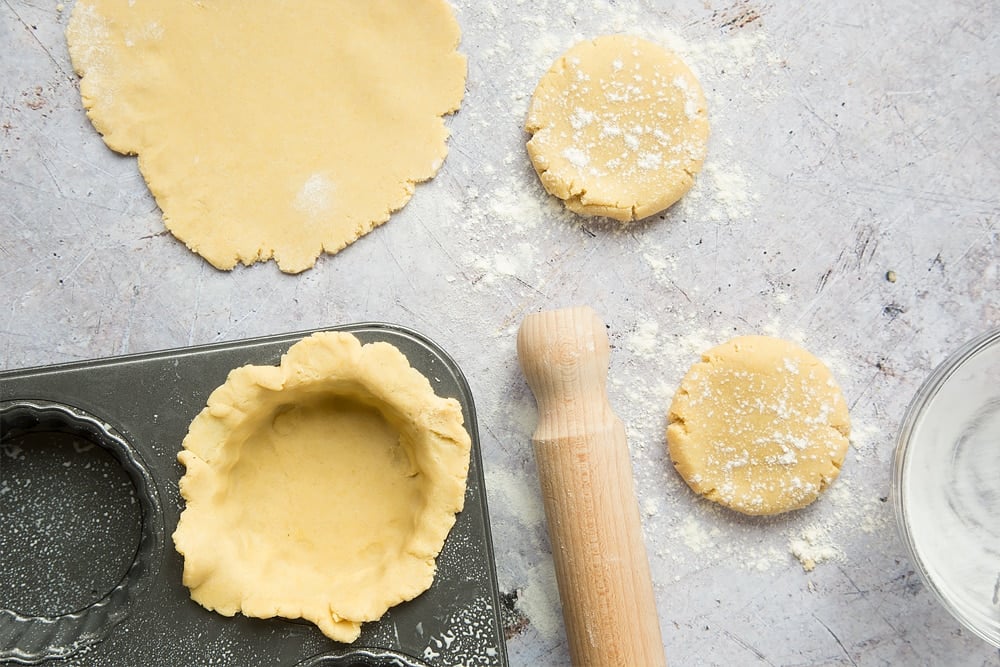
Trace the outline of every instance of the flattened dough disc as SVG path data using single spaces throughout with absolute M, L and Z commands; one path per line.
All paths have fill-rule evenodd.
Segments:
M 114 151 L 139 155 L 139 167 L 172 233 L 220 270 L 274 258 L 282 271 L 296 273 L 311 267 L 321 252 L 335 253 L 383 222 L 410 199 L 416 183 L 433 177 L 445 157 L 448 132 L 441 117 L 458 109 L 464 93 L 466 59 L 456 51 L 460 35 L 457 21 L 445 0 L 302 0 L 298 2 L 215 0 L 79 0 L 67 28 L 70 55 L 81 80 L 81 95 L 91 121 Z
M 682 477 L 695 492 L 732 509 L 751 515 L 774 514 L 804 507 L 814 501 L 838 475 L 848 447 L 849 417 L 847 405 L 827 366 L 806 350 L 788 341 L 765 336 L 743 336 L 708 350 L 684 377 L 669 410 L 667 436 L 670 456 Z
M 564 201 L 566 208 L 584 215 L 606 216 L 625 222 L 645 218 L 669 207 L 688 191 L 705 158 L 709 128 L 704 94 L 696 77 L 676 55 L 654 44 L 630 35 L 610 35 L 576 44 L 555 62 L 536 87 L 525 126 L 532 136 L 527 145 L 528 154 L 546 191 Z

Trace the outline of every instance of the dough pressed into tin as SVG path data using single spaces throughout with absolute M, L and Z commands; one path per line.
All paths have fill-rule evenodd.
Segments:
M 461 30 L 446 0 L 251 0 L 78 0 L 66 31 L 69 48 L 87 115 L 113 151 L 138 155 L 139 167 L 171 233 L 220 270 L 273 258 L 283 272 L 297 273 L 312 267 L 321 252 L 335 253 L 385 221 L 412 197 L 415 184 L 433 177 L 446 157 L 448 132 L 442 117 L 457 110 L 464 95 L 466 60 L 457 50 Z
M 179 487 L 186 504 L 173 537 L 177 551 L 184 556 L 183 582 L 196 602 L 221 614 L 308 619 L 335 641 L 350 642 L 358 638 L 362 622 L 378 620 L 389 607 L 417 596 L 432 585 L 436 558 L 464 503 L 472 440 L 464 427 L 461 406 L 455 399 L 436 397 L 428 380 L 410 365 L 400 350 L 385 342 L 362 345 L 351 333 L 317 333 L 291 346 L 278 366 L 245 366 L 231 371 L 226 382 L 212 393 L 204 410 L 193 420 L 178 457 L 186 470 Z
M 795 343 L 767 336 L 742 336 L 708 350 L 684 377 L 669 409 L 667 435 L 670 456 L 678 472 L 695 492 L 736 511 L 753 515 L 774 514 L 801 508 L 813 502 L 837 477 L 847 451 L 850 426 L 848 407 L 829 369 L 820 360 Z
M 532 136 L 527 145 L 528 154 L 546 191 L 564 201 L 566 208 L 579 214 L 610 217 L 625 222 L 645 218 L 668 208 L 688 191 L 705 158 L 709 128 L 705 99 L 697 78 L 677 55 L 651 42 L 629 35 L 609 35 L 576 44 L 560 57 L 540 80 L 533 96 L 525 127 Z

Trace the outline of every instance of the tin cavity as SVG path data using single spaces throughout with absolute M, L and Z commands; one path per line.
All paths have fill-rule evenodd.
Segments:
M 0 573 L 0 607 L 24 616 L 52 617 L 82 611 L 105 597 L 123 580 L 135 558 L 142 533 L 142 510 L 129 474 L 109 451 L 82 434 L 39 424 L 25 431 L 6 431 L 0 439 L 0 554 L 4 555 Z

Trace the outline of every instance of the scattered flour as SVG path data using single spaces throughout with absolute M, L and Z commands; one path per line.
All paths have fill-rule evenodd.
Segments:
M 659 509 L 655 499 L 653 498 L 646 498 L 642 504 L 642 509 L 644 514 L 648 517 L 652 517 L 658 514 Z M 2 489 L 0 489 L 0 494 L 2 494 Z
M 664 432 L 668 406 L 684 372 L 704 351 L 737 334 L 762 333 L 794 340 L 826 361 L 850 400 L 854 365 L 823 345 L 823 337 L 782 312 L 795 292 L 780 288 L 759 296 L 773 319 L 749 322 L 738 318 L 713 290 L 700 291 L 690 262 L 716 260 L 705 254 L 692 256 L 701 239 L 689 230 L 697 224 L 701 234 L 732 235 L 734 228 L 755 224 L 765 205 L 761 176 L 739 144 L 739 128 L 746 115 L 760 113 L 785 94 L 777 75 L 761 86 L 760 73 L 778 73 L 783 66 L 769 41 L 766 24 L 724 34 L 692 23 L 648 20 L 648 7 L 638 2 L 556 4 L 548 0 L 515 0 L 517 26 L 480 41 L 490 45 L 471 60 L 469 101 L 454 119 L 453 150 L 460 150 L 462 136 L 477 151 L 474 167 L 452 159 L 445 168 L 460 182 L 476 184 L 461 197 L 437 200 L 442 232 L 467 239 L 448 280 L 468 286 L 469 302 L 451 308 L 455 324 L 494 338 L 494 344 L 511 346 L 523 314 L 542 306 L 574 305 L 580 283 L 596 280 L 588 257 L 596 253 L 640 266 L 644 283 L 631 290 L 607 267 L 608 304 L 591 303 L 608 321 L 612 347 L 609 392 L 613 407 L 627 427 L 644 527 L 658 565 L 677 578 L 714 565 L 754 572 L 804 567 L 803 558 L 810 557 L 814 567 L 850 557 L 858 536 L 888 530 L 892 511 L 879 492 L 854 483 L 849 460 L 841 476 L 811 508 L 774 519 L 746 519 L 697 499 L 675 472 L 667 456 Z M 705 92 L 712 131 L 707 159 L 693 189 L 662 217 L 628 227 L 576 216 L 543 190 L 528 158 L 522 128 L 535 85 L 554 60 L 580 39 L 616 32 L 636 34 L 675 51 L 696 74 Z M 496 545 L 528 543 L 526 554 L 497 553 L 501 589 L 521 589 L 517 604 L 542 636 L 557 637 L 561 631 L 557 588 L 549 565 L 534 560 L 534 548 L 544 549 L 544 514 L 534 478 L 521 479 L 485 461 Z M 511 457 L 509 437 L 519 438 L 527 449 L 534 426 L 534 404 L 529 395 L 515 403 L 529 407 L 513 415 L 509 394 L 479 405 L 482 423 L 505 425 L 496 456 Z M 463 26 L 496 25 L 511 13 L 495 3 L 455 0 Z M 852 409 L 854 451 L 857 456 L 875 455 L 886 438 L 863 424 L 865 406 L 860 420 Z M 476 300 L 486 292 L 509 306 L 501 324 L 484 332 Z M 600 130 L 625 142 L 631 128 L 605 121 Z M 571 118 L 575 128 L 603 121 L 580 112 Z M 589 159 L 582 147 L 566 158 L 583 164 Z M 482 82 L 484 72 L 492 78 L 488 89 Z M 721 275 L 732 267 L 718 266 Z
M 690 561 L 702 567 L 716 563 L 739 569 L 761 571 L 785 567 L 791 556 L 808 573 L 824 562 L 848 560 L 850 554 L 844 546 L 844 540 L 854 540 L 858 534 L 871 534 L 890 529 L 891 513 L 887 503 L 877 497 L 870 498 L 859 495 L 850 480 L 840 478 L 817 503 L 825 505 L 825 511 L 794 512 L 777 518 L 748 520 L 724 509 L 710 506 L 707 501 L 695 501 L 691 496 L 671 499 L 672 508 L 682 513 L 683 519 L 678 518 L 674 526 L 667 529 L 671 535 L 664 543 L 684 546 L 662 548 L 657 555 L 682 567 Z M 773 546 L 776 540 L 784 541 L 785 549 Z M 672 494 L 683 494 L 687 490 L 672 490 Z
M 685 545 L 693 552 L 697 554 L 703 553 L 708 549 L 716 548 L 717 541 L 715 538 L 722 532 L 717 528 L 708 528 L 693 517 L 689 515 L 684 520 L 680 529 L 680 535 Z
M 630 337 L 628 343 L 628 349 L 631 354 L 640 358 L 648 358 L 657 354 L 659 347 L 657 337 L 659 326 L 657 322 L 653 320 L 647 320 L 639 323 L 636 330 Z
M 544 509 L 536 481 L 519 476 L 507 471 L 493 468 L 484 473 L 489 504 L 503 506 L 525 526 L 534 526 L 543 525 L 545 520 Z
M 741 221 L 752 217 L 759 204 L 759 195 L 754 192 L 749 178 L 738 163 L 723 163 L 708 161 L 703 169 L 704 177 L 701 182 L 706 186 L 691 194 L 701 203 L 706 196 L 708 200 L 704 204 L 708 218 L 717 221 Z
M 855 454 L 854 461 L 861 462 L 868 458 L 874 457 L 878 452 L 878 446 L 883 439 L 885 434 L 883 430 L 871 424 L 866 423 L 856 418 L 852 420 L 850 442 Z
M 534 567 L 528 570 L 525 582 L 519 592 L 518 605 L 538 632 L 549 641 L 556 639 L 563 631 L 558 587 L 554 567 L 550 562 L 540 562 Z
M 513 3 L 526 11 L 518 12 L 517 41 L 503 37 L 500 30 L 487 41 L 491 46 L 480 55 L 482 70 L 499 79 L 490 89 L 511 91 L 510 96 L 488 96 L 478 105 L 468 103 L 452 123 L 466 123 L 463 136 L 479 135 L 475 142 L 485 147 L 478 166 L 456 177 L 477 187 L 464 198 L 453 202 L 448 216 L 469 236 L 474 253 L 460 259 L 469 269 L 476 290 L 510 287 L 514 298 L 531 298 L 545 292 L 550 276 L 575 255 L 581 230 L 599 228 L 598 236 L 616 241 L 626 233 L 638 246 L 635 256 L 647 264 L 655 284 L 672 290 L 677 249 L 663 247 L 652 237 L 622 231 L 620 225 L 576 216 L 543 190 L 524 149 L 527 137 L 521 130 L 535 86 L 548 67 L 574 43 L 603 34 L 628 33 L 660 44 L 677 53 L 694 72 L 704 88 L 712 130 L 707 160 L 691 191 L 664 214 L 669 220 L 649 222 L 650 226 L 680 224 L 686 217 L 726 224 L 745 224 L 756 217 L 761 199 L 753 173 L 745 164 L 745 156 L 726 136 L 737 115 L 751 112 L 783 94 L 779 87 L 763 87 L 747 75 L 754 70 L 778 70 L 780 59 L 772 52 L 765 29 L 752 29 L 720 35 L 714 29 L 684 28 L 675 23 L 648 20 L 646 8 L 635 2 L 579 4 L 571 8 L 542 0 L 529 7 L 525 1 Z M 575 129 L 603 122 L 602 132 L 638 147 L 636 129 L 604 122 L 593 113 L 579 108 L 569 118 Z M 459 0 L 455 2 L 464 25 L 496 24 L 505 14 L 492 5 Z M 563 156 L 579 168 L 594 166 L 584 146 L 572 146 Z M 667 157 L 652 150 L 638 157 L 642 168 L 654 169 Z M 542 256 L 541 248 L 567 246 L 566 255 Z M 518 245 L 516 272 L 511 274 L 512 245 Z M 734 93 L 741 97 L 739 109 L 730 102 Z M 470 72 L 470 83 L 477 80 L 474 70 Z M 511 129 L 498 135 L 498 126 Z
M 325 175 L 317 173 L 310 176 L 304 183 L 296 195 L 292 207 L 310 217 L 318 217 L 329 211 L 332 201 L 334 185 Z
M 790 553 L 797 558 L 806 572 L 812 571 L 818 563 L 835 559 L 843 559 L 843 554 L 840 549 L 831 539 L 827 530 L 823 526 L 812 524 L 802 529 L 797 536 L 793 536 L 789 541 L 788 545 Z
M 538 633 L 550 642 L 558 641 L 562 626 L 559 602 L 559 595 L 553 562 L 546 559 L 528 562 L 510 558 L 511 554 L 504 552 L 499 546 L 503 543 L 495 537 L 494 544 L 497 549 L 498 574 L 501 590 L 512 590 L 516 581 L 518 607 Z M 534 542 L 537 548 L 541 549 L 540 539 L 545 527 L 544 508 L 536 479 L 525 475 L 519 475 L 494 467 L 488 467 L 484 473 L 490 507 L 504 507 L 504 515 L 512 519 L 511 523 L 494 519 L 492 528 L 495 536 L 509 530 L 516 533 L 521 541 Z M 509 575 L 511 582 L 505 581 L 508 567 L 515 570 Z
M 464 607 L 452 609 L 443 625 L 446 628 L 426 637 L 427 643 L 421 655 L 424 660 L 440 665 L 471 667 L 478 665 L 496 665 L 499 648 L 491 642 L 493 613 L 490 599 L 480 598 L 467 603 Z

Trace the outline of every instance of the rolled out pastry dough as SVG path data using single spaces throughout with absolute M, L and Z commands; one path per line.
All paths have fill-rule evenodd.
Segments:
M 282 271 L 296 273 L 311 267 L 321 252 L 335 253 L 380 224 L 412 197 L 415 183 L 432 178 L 445 158 L 448 131 L 441 117 L 458 109 L 463 96 L 467 61 L 456 50 L 460 36 L 459 25 L 445 0 L 140 0 L 78 0 L 66 33 L 86 112 L 111 149 L 139 156 L 139 167 L 172 234 L 219 269 L 275 258 Z
M 751 515 L 774 514 L 803 507 L 814 501 L 837 477 L 847 451 L 850 426 L 847 405 L 828 368 L 811 353 L 788 341 L 766 336 L 741 336 L 707 351 L 684 377 L 669 409 L 667 435 L 670 456 L 682 477 L 694 491 L 729 508 Z
M 415 597 L 432 585 L 436 558 L 463 504 L 471 443 L 458 401 L 436 396 L 426 378 L 410 366 L 403 354 L 387 342 L 363 345 L 348 333 L 317 333 L 290 347 L 279 366 L 244 366 L 231 372 L 225 384 L 211 394 L 206 408 L 193 420 L 178 460 L 187 468 L 179 487 L 186 504 L 173 539 L 184 559 L 183 581 L 197 603 L 225 615 L 302 618 L 315 622 L 327 636 L 346 643 L 357 639 L 362 622 L 378 620 L 390 606 Z

